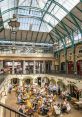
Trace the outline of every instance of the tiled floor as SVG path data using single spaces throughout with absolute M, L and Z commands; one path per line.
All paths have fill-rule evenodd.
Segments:
M 13 108 L 17 110 L 18 109 L 18 105 L 16 103 L 17 101 L 15 100 L 17 100 L 14 92 L 10 93 L 12 94 L 8 94 L 8 96 L 6 100 L 6 104 Z M 63 114 L 62 117 L 82 117 L 82 109 L 79 110 L 75 109 L 72 107 L 72 109 L 70 113 L 71 114 Z M 13 115 L 12 117 L 14 117 Z M 42 117 L 41 115 L 40 117 Z

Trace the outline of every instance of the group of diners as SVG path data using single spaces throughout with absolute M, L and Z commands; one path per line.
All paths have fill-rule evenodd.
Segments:
M 67 90 L 65 91 L 64 92 L 61 88 L 61 86 L 51 85 L 52 84 L 48 85 L 45 84 L 44 87 L 40 87 L 37 85 L 32 84 L 26 85 L 25 83 L 22 87 L 20 86 L 16 86 L 15 89 L 16 94 L 17 98 L 17 102 L 19 107 L 18 109 L 19 111 L 20 112 L 24 114 L 36 117 L 39 117 L 39 115 L 45 116 L 46 115 L 50 117 L 53 115 L 62 115 L 64 113 L 70 113 L 71 109 L 71 107 L 68 100 L 67 99 L 67 94 L 68 94 Z

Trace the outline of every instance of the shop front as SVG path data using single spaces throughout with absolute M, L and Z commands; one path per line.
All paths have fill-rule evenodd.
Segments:
M 78 75 L 82 75 L 82 60 L 78 60 L 77 63 L 77 73 Z
M 67 63 L 63 62 L 61 64 L 61 73 L 65 73 L 66 69 L 66 64 Z
M 69 61 L 68 64 L 68 74 L 73 74 L 74 70 L 74 65 L 73 61 Z

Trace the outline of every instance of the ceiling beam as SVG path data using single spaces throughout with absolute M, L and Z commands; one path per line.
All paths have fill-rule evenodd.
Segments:
M 26 33 L 26 39 L 27 41 L 28 34 L 28 30 Z
M 32 41 L 33 37 L 33 35 L 34 31 L 32 31 L 30 43 Z
M 43 32 L 41 36 L 40 43 L 43 37 L 44 33 L 44 32 Z
M 48 32 L 45 38 L 44 43 L 46 42 L 48 36 Z

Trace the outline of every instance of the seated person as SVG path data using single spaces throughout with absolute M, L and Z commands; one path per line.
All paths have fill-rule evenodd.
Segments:
M 50 108 L 47 114 L 49 116 L 47 117 L 51 117 L 53 113 L 53 109 L 51 108 Z
M 23 102 L 22 97 L 21 95 L 18 95 L 17 101 L 19 102 L 17 103 L 22 103 Z
M 42 113 L 42 115 L 47 115 L 47 113 L 49 110 L 47 105 L 45 104 L 44 104 L 41 109 Z
M 29 115 L 33 115 L 33 109 L 32 108 L 28 108 L 28 110 L 26 114 Z
M 69 113 L 71 111 L 71 107 L 69 103 L 70 102 L 67 102 L 66 107 L 67 108 L 66 112 Z
M 61 113 L 61 108 L 59 104 L 57 105 L 56 103 L 54 106 L 55 113 L 56 115 L 60 115 Z
M 62 113 L 66 112 L 67 108 L 66 106 L 67 102 L 66 98 L 61 106 Z
M 27 103 L 27 107 L 30 108 L 32 108 L 32 104 L 31 104 L 30 100 L 26 100 L 28 101 L 25 103 Z

